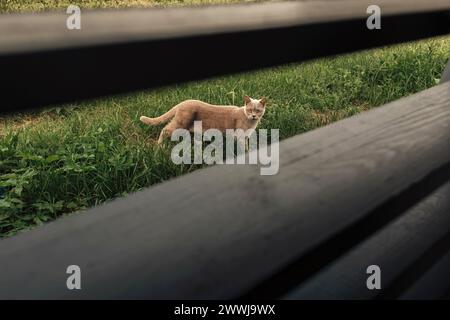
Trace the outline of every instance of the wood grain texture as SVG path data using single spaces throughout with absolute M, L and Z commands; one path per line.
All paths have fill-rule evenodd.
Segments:
M 450 297 L 445 297 L 446 293 L 450 291 L 450 280 L 449 276 L 450 264 L 450 251 L 438 261 L 421 277 L 412 285 L 399 296 L 399 299 L 406 300 L 433 300 L 446 298 L 449 299 Z
M 395 286 L 397 279 L 403 276 L 411 268 L 415 270 L 420 268 L 419 258 L 429 252 L 433 245 L 443 239 L 447 242 L 447 249 L 450 250 L 450 244 L 447 236 L 450 232 L 450 182 L 448 182 L 394 221 L 336 261 L 328 266 L 322 271 L 283 297 L 287 299 L 370 299 L 389 292 L 391 286 Z M 431 281 L 422 280 L 406 297 L 418 297 L 419 288 L 421 288 L 422 297 L 439 298 L 450 288 L 450 279 L 441 272 L 442 278 Z M 369 276 L 366 272 L 367 267 L 371 265 L 378 265 L 381 270 L 381 282 L 382 290 L 367 290 L 366 281 Z M 417 281 L 417 277 L 411 280 Z
M 81 30 L 75 31 L 66 29 L 66 20 L 68 16 L 65 12 L 36 14 L 12 14 L 0 15 L 0 54 L 64 48 L 136 41 L 143 41 L 190 36 L 280 28 L 352 19 L 368 18 L 366 11 L 370 5 L 379 5 L 383 16 L 450 10 L 450 3 L 445 0 L 416 0 L 413 5 L 403 0 L 380 0 L 376 1 L 364 0 L 320 0 L 318 1 L 296 1 L 197 7 L 112 10 L 82 10 L 82 23 Z
M 449 60 L 444 70 L 441 78 L 440 83 L 443 83 L 447 81 L 450 81 L 450 60 Z
M 450 162 L 449 130 L 450 126 L 450 83 L 445 83 L 434 88 L 316 130 L 280 142 L 280 172 L 273 176 L 260 176 L 258 167 L 242 165 L 216 166 L 195 172 L 132 195 L 62 219 L 0 242 L 0 298 L 211 298 L 233 298 L 241 295 L 334 235 L 342 231 L 394 196 L 420 181 L 431 172 Z M 81 291 L 70 291 L 65 288 L 66 266 L 76 264 L 82 268 L 83 282 Z
M 65 23 L 67 15 L 60 13 L 25 15 L 0 15 L 0 61 L 2 97 L 0 112 L 10 112 L 128 92 L 227 74 L 339 54 L 450 33 L 450 3 L 445 0 L 414 0 L 414 5 L 400 0 L 367 1 L 353 0 L 335 0 L 331 1 L 296 1 L 215 7 L 131 10 L 82 11 L 81 30 L 67 30 Z M 370 30 L 366 27 L 367 5 L 378 3 L 382 9 L 382 30 Z M 240 49 L 259 43 L 262 49 L 255 54 L 246 54 Z

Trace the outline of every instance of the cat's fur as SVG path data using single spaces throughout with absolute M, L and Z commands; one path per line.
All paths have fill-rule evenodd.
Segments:
M 157 143 L 161 144 L 165 138 L 171 135 L 174 130 L 182 128 L 193 131 L 194 121 L 202 121 L 202 131 L 214 128 L 223 132 L 227 129 L 241 129 L 246 132 L 250 132 L 255 129 L 265 112 L 266 98 L 258 99 L 253 99 L 244 95 L 244 107 L 212 105 L 198 100 L 187 100 L 180 103 L 164 114 L 155 118 L 151 118 L 144 116 L 139 117 L 141 122 L 150 125 L 157 125 L 170 121 L 162 130 Z

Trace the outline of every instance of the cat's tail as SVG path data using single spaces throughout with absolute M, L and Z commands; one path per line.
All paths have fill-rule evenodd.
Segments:
M 141 116 L 140 119 L 140 121 L 148 125 L 156 125 L 167 122 L 168 121 L 175 116 L 175 115 L 178 105 L 177 105 L 167 112 L 160 116 L 155 118 L 150 118 L 145 116 Z

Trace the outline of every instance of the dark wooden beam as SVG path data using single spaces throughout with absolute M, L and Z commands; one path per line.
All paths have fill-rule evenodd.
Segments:
M 297 1 L 198 8 L 186 8 L 131 10 L 82 11 L 81 30 L 67 30 L 66 25 L 67 14 L 61 13 L 31 14 L 20 15 L 16 14 L 0 16 L 0 86 L 2 94 L 1 112 L 8 112 L 149 88 L 225 74 L 333 55 L 449 33 L 450 3 L 445 0 L 417 0 L 413 3 L 400 0 L 337 0 L 333 1 Z M 368 30 L 366 26 L 367 6 L 377 4 L 382 8 L 382 30 Z
M 448 276 L 448 270 L 450 270 L 450 251 L 442 257 L 423 275 L 414 283 L 403 292 L 399 297 L 399 299 L 412 300 L 412 299 L 423 300 L 450 299 L 450 296 L 445 295 L 450 292 L 450 280 Z M 447 247 L 448 249 L 448 242 Z
M 444 271 L 448 274 L 448 269 L 439 268 L 426 276 L 434 280 L 420 279 L 423 274 L 427 274 L 426 270 L 450 250 L 450 181 L 430 194 L 374 235 L 359 244 L 353 249 L 331 264 L 327 268 L 288 293 L 284 298 L 291 299 L 352 299 L 397 298 L 403 295 L 407 298 L 438 298 L 447 292 L 450 288 L 450 278 L 441 272 L 441 278 L 437 279 L 437 271 Z M 378 265 L 381 270 L 381 284 L 382 290 L 367 290 L 366 281 L 369 276 L 365 271 L 369 265 Z M 449 262 L 447 257 L 443 262 Z M 439 248 L 435 245 L 440 243 Z
M 449 60 L 444 70 L 441 78 L 440 83 L 443 83 L 447 81 L 450 81 L 450 60 Z
M 279 297 L 322 270 L 420 202 L 450 179 L 450 146 L 448 142 L 448 130 L 450 126 L 450 81 L 431 89 L 313 131 L 280 142 L 280 172 L 273 176 L 261 176 L 258 166 L 216 166 L 195 172 L 154 187 L 59 220 L 11 238 L 0 241 L 0 298 L 194 298 Z M 82 268 L 82 291 L 66 290 L 66 267 L 74 263 Z M 434 223 L 443 216 L 438 214 L 427 223 Z M 439 236 L 449 224 L 439 225 Z M 405 259 L 415 254 L 413 250 L 406 253 Z

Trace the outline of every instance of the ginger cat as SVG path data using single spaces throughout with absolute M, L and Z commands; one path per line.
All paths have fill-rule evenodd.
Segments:
M 162 130 L 157 143 L 161 144 L 165 138 L 170 136 L 175 129 L 181 129 L 193 130 L 194 121 L 202 121 L 202 128 L 203 132 L 209 129 L 216 129 L 225 133 L 225 129 L 241 129 L 247 132 L 255 129 L 265 112 L 266 98 L 258 99 L 253 99 L 244 95 L 244 107 L 212 105 L 198 100 L 187 100 L 180 103 L 164 114 L 155 118 L 151 118 L 144 116 L 139 117 L 141 122 L 150 125 L 156 125 L 170 121 Z

